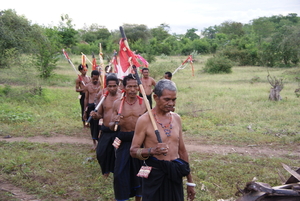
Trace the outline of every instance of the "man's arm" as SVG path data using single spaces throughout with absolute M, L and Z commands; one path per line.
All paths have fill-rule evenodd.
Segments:
M 110 130 L 114 131 L 115 123 L 115 122 L 118 118 L 118 110 L 120 102 L 120 100 L 118 99 L 114 101 L 112 108 L 113 111 L 112 112 L 111 119 L 109 125 Z
M 76 92 L 82 92 L 85 90 L 83 89 L 82 89 L 80 84 L 80 80 L 77 78 L 75 81 L 75 88 Z
M 154 86 L 156 86 L 156 82 L 152 77 L 152 86 L 156 87 Z
M 166 154 L 168 150 L 166 148 L 165 150 L 166 144 L 167 143 L 159 143 L 157 142 L 156 144 L 149 148 L 149 147 L 142 148 L 140 147 L 144 144 L 145 145 L 146 140 L 152 140 L 149 138 L 146 139 L 147 133 L 148 131 L 149 133 L 148 127 L 150 118 L 148 112 L 140 117 L 139 117 L 136 124 L 133 138 L 130 150 L 130 155 L 135 158 L 139 158 L 140 160 L 144 160 L 148 158 L 149 156 L 153 155 L 157 155 Z M 154 133 L 154 130 L 149 131 Z
M 146 133 L 146 132 L 145 128 L 148 123 L 149 122 L 145 122 L 145 115 L 141 115 L 143 116 L 139 117 L 136 123 L 135 130 L 131 146 L 130 151 L 130 155 L 135 158 L 137 158 L 137 150 L 140 149 L 145 139 Z M 142 150 L 145 152 L 141 153 L 142 156 L 148 155 L 149 157 L 150 153 L 146 150 Z

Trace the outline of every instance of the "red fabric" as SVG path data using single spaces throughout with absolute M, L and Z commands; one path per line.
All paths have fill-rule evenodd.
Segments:
M 86 60 L 85 55 L 82 55 L 82 64 L 84 71 L 87 71 L 86 62 Z
M 140 65 L 138 61 L 137 61 L 135 56 L 133 52 L 128 48 L 126 46 L 123 38 L 121 38 L 119 44 L 119 49 L 120 63 L 123 73 L 124 71 L 125 73 L 130 66 L 129 59 L 131 56 L 131 60 L 132 64 L 136 66 L 136 67 L 140 67 Z
M 93 54 L 92 66 L 92 70 L 97 70 L 97 65 L 95 56 Z
M 117 58 L 115 55 L 113 58 L 112 64 L 113 62 L 114 68 L 114 73 L 118 73 L 118 63 Z
M 136 97 L 139 99 L 139 104 L 141 105 L 143 101 L 143 98 L 139 96 Z

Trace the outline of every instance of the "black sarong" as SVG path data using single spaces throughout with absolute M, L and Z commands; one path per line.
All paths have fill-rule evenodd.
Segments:
M 91 135 L 93 140 L 98 140 L 99 132 L 99 119 L 95 120 L 96 119 L 91 118 L 90 123 L 90 127 Z M 87 115 L 87 119 L 88 119 L 90 115 L 89 115 L 91 111 L 93 111 L 95 108 L 95 104 L 93 103 L 89 103 L 88 106 Z
M 81 110 L 81 114 L 82 120 L 83 122 L 86 120 L 83 119 L 84 113 L 84 107 L 85 93 L 81 92 L 80 91 L 81 98 L 79 99 Z
M 152 94 L 148 95 L 146 95 L 147 98 L 149 102 L 150 107 L 152 110 Z M 144 97 L 143 96 L 140 92 L 139 95 L 140 97 Z
M 141 178 L 136 176 L 141 166 L 142 162 L 139 159 L 130 157 L 130 149 L 133 136 L 134 132 L 131 132 L 120 132 L 116 135 L 121 141 L 120 147 L 116 151 L 116 156 L 114 172 L 114 187 L 115 199 L 118 201 L 122 200 L 126 200 L 134 196 L 142 196 Z
M 149 159 L 145 161 L 147 165 L 153 167 L 150 173 L 148 178 L 143 178 L 143 201 L 184 201 L 183 185 L 182 178 L 188 175 L 190 171 L 189 164 L 181 159 L 177 159 L 172 161 L 159 160 L 154 157 L 149 157 Z
M 113 173 L 114 171 L 115 159 L 115 150 L 112 144 L 115 139 L 116 135 L 117 137 L 117 132 L 110 130 L 109 127 L 102 125 L 101 128 L 101 132 L 102 130 L 100 137 L 98 141 L 97 150 L 96 148 L 97 159 L 102 171 L 102 174 L 105 174 L 111 172 Z

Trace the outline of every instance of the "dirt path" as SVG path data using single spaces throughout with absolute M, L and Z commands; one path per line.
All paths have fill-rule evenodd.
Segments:
M 31 195 L 29 195 L 20 188 L 17 187 L 5 181 L 0 177 L 0 200 L 2 200 L 1 195 L 1 193 L 7 193 L 11 195 L 14 199 L 14 200 L 27 201 L 41 201 L 39 200 L 38 200 Z
M 252 145 L 244 147 L 229 146 L 223 145 L 205 145 L 193 139 L 186 139 L 185 142 L 188 152 L 212 153 L 217 154 L 222 154 L 224 155 L 232 153 L 236 153 L 244 155 L 259 156 L 266 156 L 271 157 L 275 156 L 294 155 L 300 155 L 300 148 L 296 148 L 296 151 L 289 151 L 282 149 L 277 149 L 264 147 Z M 22 137 L 2 138 L 0 140 L 4 140 L 8 142 L 20 141 L 24 141 L 42 143 L 61 143 L 84 144 L 90 144 L 93 142 L 86 137 L 73 137 L 62 135 L 52 137 L 48 137 L 38 136 L 26 138 Z

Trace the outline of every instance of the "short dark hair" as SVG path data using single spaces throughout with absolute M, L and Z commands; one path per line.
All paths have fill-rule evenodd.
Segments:
M 164 90 L 177 91 L 177 88 L 174 82 L 167 79 L 163 79 L 159 81 L 158 81 L 155 86 L 153 92 L 155 94 L 159 97 L 161 97 L 163 92 L 163 90 Z
M 142 73 L 144 70 L 148 70 L 149 72 L 149 68 L 146 68 L 146 67 L 142 69 Z
M 83 68 L 83 65 L 81 63 L 78 67 L 78 69 L 80 72 Z M 86 63 L 86 68 L 88 68 L 88 65 Z
M 135 75 L 133 74 L 129 74 L 123 78 L 123 86 L 125 87 L 127 85 L 127 81 L 132 80 L 136 80 Z
M 119 85 L 119 80 L 114 74 L 110 74 L 112 75 L 107 76 L 106 81 L 106 85 L 108 85 L 108 82 L 111 81 L 116 81 L 116 84 Z
M 91 73 L 91 77 L 94 75 L 98 76 L 97 75 L 99 76 L 100 74 L 98 70 L 93 70 Z
M 170 72 L 165 72 L 165 73 L 168 77 L 172 77 L 172 73 Z

